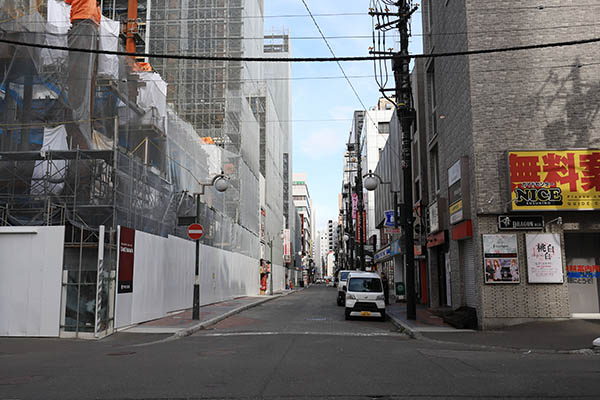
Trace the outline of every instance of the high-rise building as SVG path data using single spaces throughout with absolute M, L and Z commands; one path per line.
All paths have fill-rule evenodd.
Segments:
M 362 156 L 362 161 L 363 173 L 368 173 L 368 171 L 375 171 L 378 161 L 388 139 L 390 131 L 390 120 L 392 116 L 394 108 L 393 104 L 385 98 L 381 98 L 376 106 L 370 108 L 365 114 L 362 137 L 364 142 Z M 371 191 L 367 191 L 364 196 L 367 221 L 367 240 L 374 235 L 378 235 L 377 225 L 381 222 L 375 219 L 375 194 Z M 378 238 L 378 244 L 381 243 Z
M 310 258 L 312 255 L 312 250 L 313 242 L 315 239 L 314 212 L 307 182 L 306 181 L 306 173 L 293 173 L 293 198 L 294 204 L 300 216 L 301 222 L 300 228 L 302 232 L 302 250 L 303 256 Z

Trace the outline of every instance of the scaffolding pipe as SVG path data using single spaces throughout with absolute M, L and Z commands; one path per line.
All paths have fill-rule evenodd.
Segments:
M 128 0 L 128 15 L 126 33 L 127 39 L 126 44 L 126 48 L 127 52 L 131 53 L 135 53 L 136 49 L 134 33 L 137 29 L 138 5 L 138 0 Z M 135 60 L 134 56 L 131 56 L 132 61 L 136 61 Z

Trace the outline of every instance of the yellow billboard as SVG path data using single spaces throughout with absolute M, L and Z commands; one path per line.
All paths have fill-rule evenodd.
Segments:
M 600 209 L 600 150 L 545 150 L 541 151 L 512 151 L 508 153 L 512 210 L 535 210 L 539 211 L 566 210 L 593 210 Z

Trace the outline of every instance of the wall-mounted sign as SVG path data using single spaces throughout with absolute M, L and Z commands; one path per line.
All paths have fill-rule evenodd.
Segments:
M 395 214 L 394 210 L 387 210 L 385 212 L 384 210 L 385 217 L 384 227 L 395 227 Z
M 125 227 L 120 227 L 119 240 L 119 261 L 118 280 L 117 293 L 132 293 L 133 289 L 134 259 L 135 237 L 135 230 Z
M 563 271 L 560 238 L 559 234 L 527 234 L 526 239 L 528 278 L 529 283 L 563 283 Z
M 509 169 L 509 179 L 512 210 L 593 210 L 600 209 L 600 150 L 545 150 L 543 151 L 517 151 L 508 153 Z
M 543 216 L 525 216 L 503 215 L 499 215 L 498 218 L 498 230 L 542 230 L 544 227 L 544 221 Z
M 448 206 L 450 220 L 450 224 L 455 224 L 459 222 L 470 218 L 469 205 L 469 179 L 468 174 L 469 170 L 468 159 L 467 157 L 463 157 L 455 162 L 448 170 Z
M 375 253 L 374 258 L 376 262 L 378 262 L 389 257 L 391 253 L 390 252 L 390 248 L 389 246 Z
M 398 239 L 391 243 L 390 247 L 391 253 L 392 257 L 401 253 L 400 246 L 400 240 Z
M 428 209 L 429 217 L 430 224 L 428 233 L 432 233 L 436 232 L 440 230 L 440 222 L 439 215 L 438 202 L 436 201 L 432 203 Z
M 446 241 L 446 231 L 442 231 L 428 236 L 427 239 L 427 247 L 429 248 L 441 245 L 445 243 Z
M 387 234 L 400 234 L 402 233 L 402 229 L 401 228 L 385 227 L 384 229 L 384 233 Z
M 513 234 L 499 234 L 487 235 L 483 234 L 483 241 L 484 265 L 484 279 L 486 284 L 499 283 L 520 283 L 519 267 L 517 249 L 517 236 Z

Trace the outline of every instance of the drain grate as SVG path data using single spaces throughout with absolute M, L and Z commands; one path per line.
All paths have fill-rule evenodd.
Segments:
M 324 317 L 313 317 L 311 318 L 306 318 L 307 321 L 325 321 L 328 319 Z

